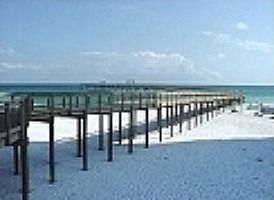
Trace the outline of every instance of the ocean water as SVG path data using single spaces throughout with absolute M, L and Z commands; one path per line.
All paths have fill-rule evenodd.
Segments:
M 206 86 L 193 86 L 196 87 L 213 90 L 222 91 L 227 91 L 240 93 L 244 95 L 245 97 L 245 102 L 250 103 L 259 103 L 257 102 L 266 103 L 270 103 L 274 104 L 274 85 L 272 86 L 208 86 L 204 85 Z M 0 93 L 11 92 L 61 92 L 59 91 L 66 92 L 70 92 L 68 91 L 75 92 L 79 91 L 83 88 L 81 84 L 74 83 L 76 84 L 0 84 Z
M 248 103 L 261 103 L 274 104 L 274 85 L 272 86 L 211 86 L 210 88 L 217 90 L 229 91 L 238 92 L 244 95 L 245 97 L 245 102 Z

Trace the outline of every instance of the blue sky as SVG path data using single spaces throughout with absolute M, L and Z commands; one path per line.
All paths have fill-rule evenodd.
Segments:
M 95 1 L 63 0 L 56 1 L 52 0 L 43 1 L 37 0 L 0 0 L 0 82 L 95 82 L 99 81 L 122 82 L 131 78 L 139 82 L 153 82 L 195 84 L 274 84 L 274 0 L 172 0 L 168 1 L 162 0 L 115 1 L 99 0 Z

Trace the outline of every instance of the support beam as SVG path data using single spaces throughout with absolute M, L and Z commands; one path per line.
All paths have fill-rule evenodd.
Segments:
M 99 129 L 98 133 L 99 131 L 98 136 L 98 149 L 99 151 L 103 151 L 104 149 L 104 115 L 100 113 L 98 117 L 98 131 Z
M 109 162 L 113 161 L 113 119 L 112 106 L 110 107 L 109 120 L 109 128 L 107 142 L 107 161 L 109 161 Z
M 73 96 L 69 95 L 69 112 L 70 116 L 72 113 L 72 109 L 73 105 L 72 101 L 72 97 Z
M 18 146 L 19 145 L 15 144 L 13 146 L 13 155 L 14 169 L 14 175 L 19 175 L 19 151 Z
M 123 135 L 122 128 L 122 117 L 124 109 L 124 93 L 122 90 L 121 95 L 121 111 L 119 113 L 119 145 L 122 145 L 122 138 L 123 140 L 122 136 L 123 137 L 122 133 Z
M 62 100 L 62 107 L 65 108 L 66 108 L 66 97 L 63 97 Z
M 158 109 L 157 107 L 157 114 L 158 124 L 159 138 L 159 142 L 162 142 L 162 106 L 160 102 Z
M 166 128 L 168 128 L 169 124 L 169 96 L 167 93 L 166 106 Z
M 211 104 L 211 119 L 214 119 L 214 101 L 212 101 Z
M 136 127 L 137 123 L 137 110 L 135 109 L 133 109 L 132 118 L 133 116 L 133 129 L 132 136 L 134 139 L 137 133 L 137 125 Z
M 54 97 L 51 97 L 50 111 L 49 128 L 49 183 L 51 184 L 55 182 L 55 153 L 54 136 Z
M 79 97 L 77 94 L 76 99 L 76 107 L 79 108 L 80 104 Z
M 82 168 L 84 171 L 88 170 L 88 144 L 87 131 L 88 129 L 87 124 L 88 116 L 87 112 L 89 99 L 87 95 L 86 97 L 86 101 L 85 104 L 86 104 L 85 108 L 83 112 L 83 147 L 82 151 L 83 153 L 82 164 Z
M 208 109 L 210 109 L 210 105 L 208 101 L 206 103 L 206 118 L 208 122 L 209 120 L 209 114 L 210 110 Z
M 174 126 L 173 128 L 174 124 L 174 109 L 173 105 L 171 105 L 170 110 L 171 111 L 170 116 L 171 121 L 170 126 L 170 137 L 173 137 L 174 135 Z
M 199 108 L 200 120 L 200 124 L 203 124 L 203 110 L 204 112 L 203 106 L 204 102 L 200 102 Z
M 181 104 L 179 104 L 179 132 L 182 133 L 183 120 L 184 112 L 184 106 Z
M 118 139 L 119 145 L 122 145 L 122 113 L 120 110 L 119 115 L 119 121 L 118 119 L 119 126 Z
M 215 116 L 218 116 L 219 114 L 220 107 L 219 106 L 219 102 L 217 99 L 215 102 Z
M 139 109 L 143 108 L 142 107 L 142 92 L 140 90 L 139 95 Z
M 131 154 L 133 153 L 133 133 L 134 129 L 133 120 L 133 105 L 130 106 L 129 119 L 129 124 L 128 139 L 128 153 Z
M 104 151 L 104 115 L 100 112 L 102 112 L 102 97 L 100 93 L 98 96 L 98 108 L 99 112 L 98 127 L 99 132 L 98 137 L 98 150 L 102 151 L 103 149 Z
M 180 119 L 179 113 L 177 112 L 179 112 L 178 105 L 179 107 L 178 102 L 178 95 L 176 95 L 175 98 L 175 123 L 178 124 Z
M 26 104 L 26 101 L 22 101 L 24 102 L 21 102 L 21 133 L 20 140 L 21 138 L 20 150 L 21 162 L 22 180 L 21 185 L 22 183 L 22 200 L 28 200 L 29 198 L 29 194 L 28 196 L 29 190 L 29 170 L 28 155 L 28 151 L 27 147 L 28 143 L 27 131 L 26 116 L 27 118 L 25 111 L 26 113 L 26 106 L 28 106 L 28 104 Z
M 195 102 L 194 105 L 195 121 L 195 127 L 199 126 L 198 125 L 198 102 Z
M 51 105 L 50 104 L 51 99 L 49 98 L 47 98 L 47 108 L 50 110 Z
M 191 108 L 191 103 L 189 103 L 188 106 L 188 111 L 187 116 L 188 114 L 188 119 L 187 130 L 191 130 L 191 121 L 192 117 L 191 115 L 192 111 Z
M 149 109 L 148 106 L 145 110 L 145 148 L 149 148 Z
M 81 157 L 82 153 L 81 149 L 82 151 L 82 126 L 81 117 L 80 117 L 78 118 L 77 119 L 77 157 Z

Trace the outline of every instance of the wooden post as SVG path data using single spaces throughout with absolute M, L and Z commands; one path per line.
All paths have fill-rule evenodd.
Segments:
M 171 106 L 171 110 L 170 108 L 171 114 L 170 112 L 171 117 L 170 115 L 171 120 L 170 127 L 170 137 L 173 137 L 174 135 L 174 126 L 173 128 L 174 120 L 174 108 L 172 104 Z
M 9 139 L 11 126 L 11 121 L 10 117 L 11 119 L 10 112 L 10 105 L 9 103 L 5 103 L 5 124 L 7 135 L 5 143 L 8 144 L 9 144 L 9 140 L 11 139 Z
M 78 117 L 77 120 L 77 157 L 81 157 L 82 153 L 81 151 L 82 149 L 82 128 L 81 123 L 82 125 L 81 118 L 82 117 Z
M 107 153 L 107 161 L 111 162 L 112 160 L 113 162 L 113 117 L 112 108 L 112 104 L 110 105 L 109 118 L 109 128 L 107 141 L 108 145 L 106 146 L 108 146 Z
M 145 110 L 145 148 L 149 148 L 149 108 L 147 104 L 147 108 Z
M 120 111 L 119 114 L 119 121 L 118 119 L 119 123 L 119 130 L 118 137 L 119 145 L 122 145 L 122 111 Z
M 98 138 L 98 150 L 102 151 L 103 149 L 104 151 L 104 115 L 102 113 L 102 97 L 100 93 L 98 96 L 98 107 L 99 115 L 98 122 L 99 128 L 98 126 L 99 131 Z
M 139 109 L 143 108 L 142 107 L 142 94 L 140 90 L 139 95 Z
M 137 123 L 137 110 L 135 109 L 133 109 L 133 115 L 132 113 L 133 119 L 133 130 L 135 130 L 131 133 L 133 134 L 132 136 L 134 139 L 137 133 L 137 125 L 136 127 Z
M 211 101 L 211 119 L 215 118 L 214 117 L 214 101 Z
M 87 127 L 88 129 L 87 124 L 88 116 L 87 114 L 89 98 L 90 97 L 86 96 L 85 101 L 85 109 L 83 111 L 83 150 L 82 148 L 83 156 L 82 162 L 83 168 L 81 168 L 85 171 L 88 170 L 88 146 L 87 131 Z
M 187 112 L 188 118 L 188 124 L 187 129 L 190 130 L 191 130 L 191 120 L 192 116 L 190 115 L 192 115 L 191 104 L 190 102 L 188 105 L 188 114 Z
M 208 122 L 209 120 L 209 102 L 207 100 L 206 105 L 206 118 Z
M 121 95 L 121 110 L 124 111 L 124 92 L 122 90 Z
M 50 111 L 50 98 L 47 98 L 47 107 Z
M 215 108 L 216 106 L 215 111 L 215 116 L 218 116 L 219 112 L 219 108 L 220 110 L 219 105 L 219 101 L 217 99 L 215 102 Z
M 132 154 L 133 152 L 133 133 L 134 129 L 133 124 L 133 107 L 132 103 L 130 107 L 129 118 L 129 125 L 128 140 L 128 153 Z
M 55 182 L 55 165 L 54 167 L 55 161 L 55 157 L 54 134 L 54 98 L 55 97 L 51 96 L 50 111 L 49 128 L 49 183 L 51 183 L 51 184 Z
M 179 116 L 179 132 L 182 133 L 183 118 L 184 112 L 184 107 L 181 103 L 179 106 L 179 113 L 180 111 Z
M 13 146 L 13 154 L 14 168 L 14 175 L 18 175 L 19 173 L 19 151 L 18 146 L 19 145 L 15 144 Z
M 123 138 L 122 133 L 123 135 L 122 128 L 122 114 L 124 110 L 124 94 L 122 90 L 121 93 L 121 111 L 119 113 L 119 133 L 118 138 L 119 136 L 118 141 L 119 139 L 119 145 L 122 145 L 122 136 Z
M 20 147 L 21 155 L 20 153 L 21 158 L 21 162 L 22 178 L 22 200 L 28 200 L 29 198 L 28 194 L 29 192 L 29 170 L 28 155 L 28 151 L 27 147 L 28 143 L 27 131 L 26 118 L 26 106 L 28 106 L 25 101 L 24 99 L 20 104 L 21 109 L 21 126 L 20 143 Z
M 11 100 L 11 102 L 9 103 L 5 103 L 4 110 L 5 108 L 5 124 L 7 135 L 6 144 L 9 145 L 11 141 L 10 140 L 10 131 L 12 124 L 11 119 L 12 121 L 12 117 L 11 114 L 12 110 L 15 110 L 12 107 L 15 102 L 14 103 L 14 98 L 12 95 Z M 19 155 L 18 146 L 17 144 L 13 144 L 13 159 L 14 175 L 18 175 L 19 173 Z M 21 111 L 20 109 L 20 112 L 23 112 L 23 110 Z
M 178 96 L 176 93 L 175 98 L 175 123 L 177 124 L 179 121 L 178 107 Z
M 167 97 L 166 102 L 167 100 L 166 105 L 166 128 L 168 128 L 169 124 L 169 96 L 167 93 Z
M 195 120 L 195 127 L 199 126 L 198 125 L 198 103 L 199 102 L 195 101 L 194 106 Z
M 66 97 L 63 97 L 62 100 L 62 107 L 65 108 L 66 108 Z
M 162 102 L 161 95 L 160 93 L 159 100 L 159 106 L 157 110 L 158 125 L 159 133 L 159 141 L 162 142 Z
M 199 108 L 200 116 L 200 124 L 204 123 L 203 122 L 203 113 L 204 111 L 203 106 L 204 102 L 200 102 Z
M 34 109 L 34 100 L 35 99 L 31 98 L 31 108 L 30 108 L 32 112 Z
M 76 99 L 76 107 L 79 108 L 80 104 L 79 100 L 79 96 L 77 94 Z
M 72 97 L 73 96 L 69 95 L 69 112 L 70 116 L 72 113 L 72 105 L 73 107 L 72 102 Z

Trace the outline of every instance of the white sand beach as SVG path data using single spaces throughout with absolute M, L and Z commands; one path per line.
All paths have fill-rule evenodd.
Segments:
M 163 142 L 159 144 L 157 131 L 151 131 L 150 136 L 150 149 L 144 149 L 144 135 L 138 135 L 134 142 L 134 148 L 132 156 L 127 153 L 127 140 L 123 141 L 123 146 L 114 145 L 114 162 L 106 162 L 105 151 L 97 151 L 97 116 L 89 116 L 89 171 L 81 171 L 81 158 L 76 157 L 76 144 L 75 140 L 76 130 L 76 120 L 64 118 L 56 118 L 55 124 L 56 140 L 56 170 L 57 182 L 51 185 L 48 182 L 48 140 L 47 125 L 34 122 L 30 124 L 29 131 L 30 141 L 29 152 L 31 179 L 31 188 L 30 199 L 35 200 L 75 200 L 90 199 L 103 200 L 124 199 L 141 200 L 156 199 L 165 200 L 169 199 L 194 200 L 206 200 L 210 199 L 225 200 L 274 200 L 274 120 L 268 115 L 261 117 L 254 117 L 254 111 L 243 110 L 244 112 L 232 113 L 228 111 L 188 132 L 184 126 L 182 135 L 177 127 L 174 128 L 175 137 L 169 138 L 169 130 L 163 129 L 164 137 Z M 13 176 L 12 167 L 12 148 L 5 148 L 0 151 L 1 164 L 0 169 L 0 200 L 14 200 L 20 198 L 19 187 L 19 177 Z M 118 129 L 117 118 L 115 114 L 114 128 Z M 151 111 L 150 118 L 152 119 L 156 116 L 156 112 Z M 137 117 L 142 119 L 143 114 L 139 112 Z M 127 120 L 126 114 L 122 117 Z

